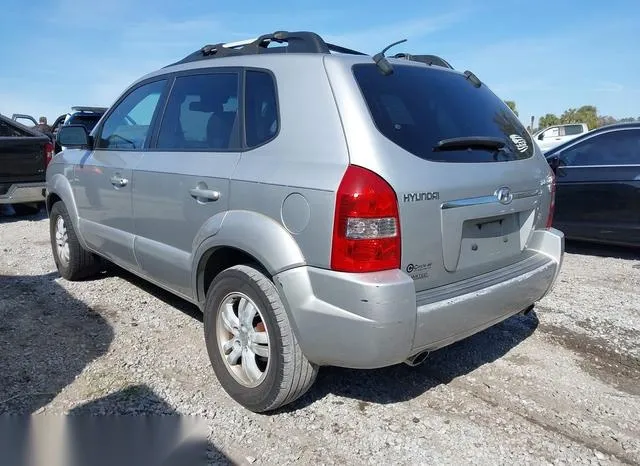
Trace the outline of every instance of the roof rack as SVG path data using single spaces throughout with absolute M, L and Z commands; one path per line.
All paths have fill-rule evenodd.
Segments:
M 208 59 L 232 56 L 239 56 L 274 53 L 323 53 L 327 54 L 332 52 L 356 55 L 367 55 L 364 53 L 325 42 L 317 33 L 303 31 L 293 32 L 283 31 L 277 31 L 271 34 L 266 34 L 257 38 L 228 43 L 220 43 L 213 45 L 207 45 L 185 57 L 181 60 L 168 66 Z M 269 47 L 271 43 L 283 44 L 275 47 Z
M 415 55 L 404 53 L 398 53 L 392 57 L 397 58 L 424 63 L 428 65 L 434 65 L 443 67 L 451 69 L 455 69 L 447 61 L 442 58 L 435 55 Z

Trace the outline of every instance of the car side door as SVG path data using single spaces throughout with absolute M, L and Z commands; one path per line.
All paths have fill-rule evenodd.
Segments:
M 238 162 L 241 152 L 239 99 L 241 82 L 241 70 L 225 68 L 199 70 L 176 74 L 150 151 L 145 153 L 134 171 L 133 210 L 136 238 L 135 251 L 144 275 L 156 282 L 187 298 L 192 298 L 192 258 L 197 241 L 196 237 L 206 223 L 220 222 L 229 205 L 229 180 Z
M 607 131 L 582 140 L 559 153 L 560 165 L 557 171 L 556 220 L 558 228 L 566 232 L 569 237 L 588 239 L 607 242 L 624 243 L 640 242 L 638 235 L 640 228 L 640 129 L 633 128 Z
M 548 128 L 538 135 L 537 139 L 537 143 L 542 151 L 544 152 L 559 144 L 561 140 L 560 133 L 560 129 L 558 126 L 554 126 Z
M 124 95 L 114 106 L 100 127 L 96 129 L 93 150 L 87 152 L 74 167 L 73 189 L 79 216 L 79 229 L 89 247 L 119 265 L 131 270 L 138 271 L 139 267 L 134 254 L 134 231 L 131 194 L 133 175 L 133 169 L 139 162 L 152 134 L 151 129 L 167 84 L 167 79 L 157 79 L 139 84 Z

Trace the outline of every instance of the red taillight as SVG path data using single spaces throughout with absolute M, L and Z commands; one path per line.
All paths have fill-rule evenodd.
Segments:
M 54 155 L 54 146 L 52 143 L 48 142 L 44 144 L 44 148 L 43 149 L 45 157 L 45 167 L 47 167 L 51 161 Z
M 331 268 L 336 271 L 353 272 L 371 272 L 399 268 L 401 257 L 400 227 L 397 198 L 393 189 L 383 178 L 368 170 L 358 166 L 350 165 L 346 171 L 337 192 L 331 258 Z
M 550 192 L 551 199 L 550 202 L 549 211 L 547 219 L 546 228 L 552 228 L 553 221 L 555 208 L 555 204 L 556 182 L 555 175 L 551 174 Z

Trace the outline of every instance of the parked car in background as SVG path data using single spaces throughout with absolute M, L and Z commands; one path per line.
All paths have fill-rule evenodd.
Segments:
M 319 35 L 308 32 L 279 32 L 242 43 L 210 45 L 131 84 L 89 135 L 83 126 L 61 126 L 58 140 L 69 148 L 56 156 L 47 171 L 48 206 L 53 257 L 62 276 L 73 281 L 97 272 L 102 257 L 194 303 L 204 312 L 205 341 L 213 369 L 228 394 L 251 411 L 270 411 L 297 399 L 313 385 L 319 366 L 330 365 L 362 369 L 382 367 L 404 362 L 417 366 L 432 351 L 472 335 L 519 312 L 527 312 L 550 291 L 562 265 L 564 235 L 550 226 L 554 185 L 553 171 L 514 113 L 475 74 L 406 58 L 373 57 L 325 42 Z
M 73 106 L 69 113 L 59 116 L 52 125 L 52 131 L 55 142 L 55 149 L 56 153 L 60 152 L 64 148 L 57 142 L 57 134 L 62 126 L 73 125 L 82 125 L 89 133 L 91 132 L 107 109 L 106 107 Z
M 597 129 L 553 149 L 545 154 L 550 164 L 556 171 L 556 207 L 554 221 L 554 226 L 563 231 L 568 238 L 598 242 L 626 245 L 640 245 L 640 123 L 613 124 Z
M 17 122 L 4 116 L 0 115 L 0 205 L 10 204 L 17 215 L 23 215 L 35 213 L 41 208 L 45 199 L 45 170 L 53 155 L 53 145 L 50 138 Z
M 84 126 L 88 133 L 91 132 L 107 109 L 106 107 L 98 107 L 74 106 L 69 113 L 59 116 L 51 126 L 55 136 L 62 125 L 79 125 Z
M 533 136 L 534 141 L 536 142 L 542 151 L 544 153 L 555 147 L 571 140 L 589 131 L 588 126 L 583 123 L 578 123 L 574 124 L 569 124 L 555 125 L 536 132 Z
M 68 113 L 58 116 L 51 126 L 51 132 L 50 136 L 55 145 L 54 149 L 56 153 L 63 149 L 57 142 L 56 137 L 60 127 L 67 125 L 81 125 L 90 133 L 98 122 L 107 109 L 106 107 L 78 106 L 73 106 Z M 32 128 L 37 125 L 37 121 L 33 116 L 25 114 L 13 114 L 12 119 L 15 121 L 22 122 L 24 126 Z

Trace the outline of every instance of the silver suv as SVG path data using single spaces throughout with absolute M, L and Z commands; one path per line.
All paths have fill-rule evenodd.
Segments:
M 368 369 L 403 363 L 418 364 L 431 351 L 453 343 L 531 307 L 548 293 L 558 274 L 563 256 L 564 234 L 551 228 L 555 179 L 544 158 L 512 111 L 473 74 L 403 55 L 387 59 L 382 52 L 373 57 L 325 42 L 317 34 L 277 32 L 247 42 L 206 46 L 174 64 L 150 74 L 130 86 L 102 118 L 89 136 L 82 126 L 62 126 L 58 138 L 67 149 L 56 156 L 47 171 L 47 199 L 53 255 L 61 275 L 72 281 L 96 272 L 104 258 L 199 306 L 204 314 L 205 340 L 211 363 L 222 386 L 233 399 L 255 412 L 271 410 L 296 400 L 310 388 L 321 365 Z

